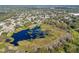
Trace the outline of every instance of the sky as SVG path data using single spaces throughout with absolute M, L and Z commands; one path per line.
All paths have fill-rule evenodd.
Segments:
M 7 7 L 12 8 L 18 8 L 22 7 L 25 8 L 23 7 L 28 8 L 51 8 L 56 7 L 60 7 L 65 8 L 63 7 L 67 8 L 76 7 L 74 8 L 79 7 L 79 5 L 0 5 L 0 8 L 9 8 Z

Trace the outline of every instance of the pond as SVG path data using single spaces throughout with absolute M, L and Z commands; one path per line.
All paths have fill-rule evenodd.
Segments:
M 42 30 L 41 32 L 41 28 L 38 26 L 35 27 L 31 29 L 22 30 L 22 31 L 15 33 L 12 35 L 12 38 L 14 38 L 14 41 L 10 43 L 13 44 L 16 46 L 18 45 L 18 41 L 27 40 L 31 40 L 37 38 L 44 38 L 45 34 Z

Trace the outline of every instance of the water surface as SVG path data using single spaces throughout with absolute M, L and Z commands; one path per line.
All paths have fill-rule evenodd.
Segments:
M 18 46 L 18 41 L 27 40 L 31 40 L 37 38 L 44 38 L 44 33 L 45 32 L 41 31 L 41 28 L 37 26 L 31 29 L 22 30 L 22 31 L 15 33 L 12 35 L 12 38 L 14 38 L 14 41 L 12 42 L 10 42 L 16 46 L 17 44 Z

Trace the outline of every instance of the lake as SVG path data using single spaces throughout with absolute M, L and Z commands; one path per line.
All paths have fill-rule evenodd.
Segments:
M 32 40 L 38 38 L 44 38 L 45 34 L 42 30 L 41 32 L 41 28 L 38 26 L 35 27 L 31 29 L 22 30 L 22 31 L 15 33 L 12 35 L 12 38 L 14 38 L 14 41 L 10 43 L 13 44 L 16 46 L 17 46 L 19 41 L 26 40 Z

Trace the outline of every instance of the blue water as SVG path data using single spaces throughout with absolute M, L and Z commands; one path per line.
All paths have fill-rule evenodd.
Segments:
M 45 33 L 42 31 L 41 32 L 41 28 L 37 26 L 35 28 L 31 29 L 22 30 L 22 31 L 15 33 L 12 35 L 12 38 L 14 38 L 14 41 L 12 42 L 10 42 L 16 46 L 17 44 L 18 46 L 18 41 L 27 40 L 31 40 L 37 38 L 44 38 Z

